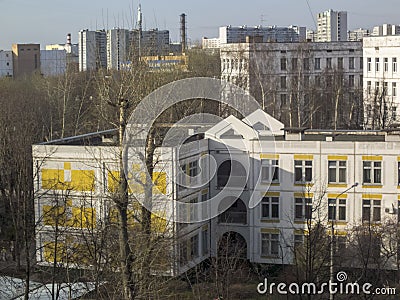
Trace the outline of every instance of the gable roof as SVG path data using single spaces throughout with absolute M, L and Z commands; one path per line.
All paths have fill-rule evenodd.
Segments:
M 257 109 L 249 115 L 242 119 L 242 121 L 256 130 L 262 135 L 284 135 L 284 131 L 282 129 L 284 128 L 284 124 L 273 117 L 261 109 Z M 264 129 L 263 127 L 264 124 Z

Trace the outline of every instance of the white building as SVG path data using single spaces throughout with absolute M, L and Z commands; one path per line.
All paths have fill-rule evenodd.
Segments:
M 0 77 L 4 77 L 5 76 L 9 77 L 13 77 L 13 58 L 12 51 L 8 51 L 0 50 Z
M 205 132 L 204 137 L 184 144 L 179 151 L 174 145 L 158 149 L 159 159 L 154 175 L 161 180 L 155 182 L 159 192 L 155 194 L 153 212 L 167 220 L 154 223 L 162 226 L 157 228 L 172 235 L 175 242 L 166 247 L 173 258 L 165 274 L 178 275 L 206 259 L 217 255 L 219 241 L 228 235 L 233 236 L 235 245 L 243 247 L 246 258 L 251 262 L 273 264 L 292 264 L 294 257 L 294 251 L 299 244 L 303 243 L 312 225 L 321 222 L 329 228 L 335 227 L 333 231 L 341 245 L 340 258 L 349 266 L 359 266 L 361 262 L 355 254 L 346 260 L 345 251 L 357 228 L 370 228 L 371 224 L 376 228 L 388 221 L 398 222 L 400 174 L 400 132 L 369 131 L 294 131 L 282 130 L 284 125 L 261 110 L 256 110 L 242 120 L 230 115 Z M 85 245 L 80 238 L 81 230 L 100 230 L 107 212 L 113 211 L 108 196 L 116 186 L 115 179 L 118 175 L 117 154 L 119 149 L 107 143 L 114 141 L 106 137 L 117 133 L 108 131 L 33 146 L 33 155 L 35 170 L 35 207 L 37 227 L 37 260 L 41 263 L 50 263 L 54 260 L 56 225 L 60 228 L 58 239 L 60 252 L 58 262 L 66 264 L 77 248 L 85 254 Z M 200 170 L 210 171 L 208 162 L 199 158 L 207 154 L 212 156 L 216 163 L 216 173 L 202 185 L 198 184 Z M 158 201 L 157 195 L 189 204 L 207 203 L 199 209 L 178 210 L 173 201 Z M 375 259 L 387 254 L 382 246 L 389 241 L 378 235 L 374 237 Z M 393 268 L 398 258 L 397 250 L 381 262 L 380 268 Z M 174 170 L 183 170 L 188 177 L 185 181 L 188 187 L 182 186 L 175 176 Z M 188 223 L 174 223 L 179 217 L 186 216 Z M 62 216 L 62 223 L 55 220 L 56 212 Z M 371 258 L 369 266 L 377 267 Z M 203 220 L 196 224 L 190 220 Z
M 365 37 L 370 36 L 370 31 L 367 29 L 360 28 L 348 32 L 348 41 L 360 41 Z
M 107 31 L 107 69 L 121 70 L 122 66 L 127 63 L 126 62 L 129 56 L 129 30 L 124 29 L 115 28 Z
M 246 42 L 246 37 L 252 37 L 261 38 L 263 42 L 294 42 L 305 41 L 306 37 L 306 28 L 297 26 L 280 27 L 276 26 L 252 26 L 254 27 L 246 26 L 241 26 L 237 27 L 231 26 L 224 26 L 219 28 L 219 34 L 220 44 L 238 43 L 242 43 Z
M 220 47 L 220 39 L 218 38 L 211 38 L 203 37 L 202 40 L 202 48 L 205 49 L 219 49 Z
M 384 36 L 380 37 L 374 37 L 364 38 L 363 43 L 364 70 L 363 75 L 364 98 L 367 100 L 364 108 L 365 116 L 365 124 L 366 128 L 383 128 L 399 122 L 400 98 L 398 94 L 398 89 L 400 85 L 400 72 L 398 68 L 398 64 L 400 59 L 400 36 Z
M 86 71 L 95 70 L 99 68 L 107 68 L 107 61 L 106 32 L 103 30 L 92 31 L 86 30 L 81 30 L 79 33 L 79 71 Z
M 347 41 L 347 12 L 343 11 L 334 11 L 332 9 L 318 14 L 317 19 L 317 31 L 318 41 L 320 42 L 343 41 Z
M 309 42 L 305 43 L 246 43 L 221 45 L 220 55 L 221 61 L 221 79 L 228 81 L 243 88 L 259 101 L 262 107 L 274 117 L 291 127 L 296 126 L 313 128 L 322 126 L 333 127 L 320 117 L 328 115 L 332 107 L 325 105 L 310 103 L 315 99 L 320 99 L 325 92 L 326 102 L 332 102 L 333 82 L 341 76 L 341 81 L 345 83 L 345 95 L 340 98 L 344 101 L 339 106 L 345 110 L 345 104 L 356 102 L 354 96 L 361 90 L 363 81 L 362 42 L 318 42 L 314 43 Z M 314 118 L 303 119 L 299 124 L 298 118 L 294 119 L 297 109 L 296 101 L 304 108 L 299 111 L 306 111 L 312 104 L 327 110 L 314 113 Z M 357 120 L 356 113 L 352 119 Z M 361 111 L 361 106 L 355 110 Z M 316 126 L 314 122 L 318 122 Z
M 374 27 L 371 35 L 374 36 L 382 36 L 399 35 L 400 33 L 400 25 L 384 24 L 382 25 L 376 26 Z
M 66 72 L 67 68 L 67 54 L 65 50 L 41 50 L 40 53 L 41 75 L 42 74 L 45 76 L 55 76 L 62 75 Z

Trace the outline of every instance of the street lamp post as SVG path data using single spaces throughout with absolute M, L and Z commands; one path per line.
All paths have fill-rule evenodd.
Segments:
M 352 189 L 358 186 L 358 182 L 356 182 L 350 187 L 343 191 L 335 197 L 335 206 L 334 215 L 332 215 L 331 224 L 331 233 L 330 254 L 330 282 L 332 283 L 334 279 L 334 255 L 335 235 L 335 231 L 334 233 L 335 228 L 334 226 L 336 218 L 337 210 L 337 201 L 339 197 L 351 189 Z M 334 294 L 330 292 L 330 296 L 329 299 L 332 300 L 334 299 Z M 329 206 L 328 209 L 329 211 Z

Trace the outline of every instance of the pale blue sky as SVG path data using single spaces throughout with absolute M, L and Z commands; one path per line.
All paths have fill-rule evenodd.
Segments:
M 148 29 L 157 27 L 161 29 L 169 29 L 172 41 L 179 41 L 179 16 L 182 12 L 187 13 L 188 39 L 197 40 L 203 36 L 218 37 L 218 27 L 225 25 L 260 25 L 263 18 L 262 25 L 276 25 L 280 26 L 293 25 L 305 26 L 311 29 L 315 27 L 314 22 L 317 13 L 330 9 L 348 11 L 348 26 L 350 30 L 361 27 L 369 28 L 383 23 L 400 24 L 400 0 L 308 0 L 312 11 L 312 17 L 306 0 L 207 0 L 193 1 L 173 0 L 169 1 L 155 0 L 141 0 L 144 22 L 144 26 Z M 11 49 L 11 43 L 27 43 L 31 42 L 40 43 L 43 48 L 45 44 L 56 43 L 65 43 L 65 37 L 68 32 L 72 33 L 72 41 L 76 44 L 79 30 L 84 28 L 93 29 L 111 28 L 116 26 L 126 28 L 132 28 L 133 24 L 132 18 L 136 19 L 136 11 L 139 1 L 119 0 L 108 1 L 101 0 L 0 0 L 0 49 Z

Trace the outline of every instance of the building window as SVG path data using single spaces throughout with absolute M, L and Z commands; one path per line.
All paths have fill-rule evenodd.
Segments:
M 181 265 L 185 265 L 188 261 L 188 256 L 187 241 L 184 241 L 179 244 L 179 249 L 180 263 Z
M 310 63 L 309 58 L 304 58 L 303 61 L 303 66 L 304 70 L 310 70 Z
M 286 58 L 281 58 L 280 62 L 281 66 L 281 70 L 287 70 L 286 62 Z
M 370 95 L 371 95 L 371 81 L 367 81 L 367 94 Z
M 340 57 L 338 59 L 338 69 L 343 69 L 343 59 L 344 58 Z
M 281 89 L 286 89 L 287 87 L 286 80 L 286 76 L 281 76 L 280 79 L 280 85 Z
M 370 72 L 371 70 L 372 61 L 371 58 L 367 58 L 367 71 Z
M 346 199 L 328 199 L 328 219 L 332 221 L 332 220 L 337 221 L 346 221 Z
M 295 198 L 295 219 L 298 220 L 304 221 L 306 220 L 310 220 L 312 217 L 312 199 L 310 198 Z
M 354 82 L 355 80 L 354 75 L 349 75 L 349 87 L 354 87 L 355 83 Z
M 346 161 L 328 161 L 328 183 L 346 183 Z
M 261 204 L 261 217 L 267 219 L 279 219 L 279 197 L 263 197 Z
M 391 113 L 392 113 L 391 117 L 392 121 L 396 121 L 397 115 L 397 108 L 394 106 L 392 106 L 391 109 Z
M 304 243 L 304 235 L 300 234 L 295 234 L 294 237 L 294 251 L 298 251 Z
M 375 58 L 375 72 L 379 72 L 379 58 Z
M 362 214 L 362 220 L 364 221 L 368 221 L 377 222 L 381 221 L 381 200 L 363 199 Z
M 398 173 L 397 171 L 398 176 L 397 180 L 398 184 L 399 187 L 400 185 L 400 160 L 398 163 Z
M 199 240 L 198 235 L 197 235 L 190 237 L 190 259 L 194 259 L 198 257 L 199 255 Z
M 311 182 L 312 180 L 312 160 L 295 160 L 295 182 L 297 183 L 301 182 L 302 183 L 307 182 Z
M 208 254 L 208 229 L 204 229 L 202 232 L 202 254 L 204 255 Z
M 349 69 L 355 69 L 355 64 L 354 57 L 349 57 Z
M 397 89 L 396 82 L 393 82 L 392 85 L 392 96 L 395 97 L 397 96 Z
M 388 72 L 388 58 L 384 58 L 384 72 Z
M 363 69 L 363 59 L 361 56 L 359 60 L 360 68 L 362 71 Z
M 321 59 L 319 58 L 315 58 L 314 65 L 315 70 L 320 70 L 321 68 Z
M 298 66 L 298 59 L 296 58 L 292 58 L 291 61 L 292 66 L 292 70 L 297 70 Z
M 262 159 L 261 162 L 261 180 L 265 182 L 279 182 L 279 162 L 278 160 L 270 159 Z
M 261 255 L 263 256 L 267 256 L 278 257 L 279 255 L 279 233 L 261 233 Z
M 382 162 L 380 161 L 363 161 L 363 183 L 372 184 L 381 184 L 382 182 L 381 174 L 382 170 Z
M 383 85 L 383 95 L 386 95 L 384 96 L 388 95 L 388 82 L 384 82 Z
M 375 95 L 378 95 L 379 93 L 379 88 L 380 84 L 378 80 L 376 83 L 375 81 Z
M 397 58 L 392 58 L 392 70 L 395 74 L 397 71 Z
M 281 107 L 283 107 L 287 106 L 287 94 L 281 94 L 280 97 L 281 103 Z
M 397 212 L 398 218 L 398 223 L 400 223 L 400 200 L 398 200 L 398 207 L 397 210 L 398 208 Z
M 326 61 L 327 66 L 325 66 L 329 69 L 333 68 L 332 67 L 332 58 L 327 58 Z

